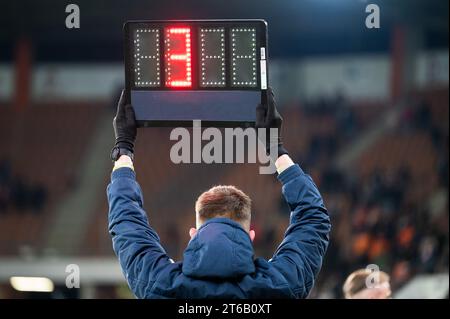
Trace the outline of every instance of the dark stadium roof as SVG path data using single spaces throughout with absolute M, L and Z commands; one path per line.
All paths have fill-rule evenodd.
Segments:
M 238 18 L 264 18 L 269 22 L 270 50 L 272 56 L 281 57 L 301 56 L 311 54 L 335 54 L 351 52 L 378 52 L 388 50 L 393 25 L 400 24 L 423 31 L 425 36 L 425 45 L 430 48 L 441 47 L 448 47 L 448 10 L 449 2 L 445 0 L 261 0 L 127 0 L 82 0 L 72 1 L 42 0 L 36 1 L 30 0 L 14 1 L 2 2 L 0 13 L 0 61 L 10 60 L 14 41 L 22 34 L 31 38 L 35 47 L 35 59 L 45 61 L 109 61 L 122 59 L 122 44 L 121 39 L 123 22 L 132 19 L 183 19 Z M 371 3 L 379 4 L 381 12 L 381 29 L 369 29 L 364 28 L 365 7 Z M 81 29 L 66 29 L 64 22 L 66 17 L 65 6 L 71 3 L 79 4 L 81 14 Z

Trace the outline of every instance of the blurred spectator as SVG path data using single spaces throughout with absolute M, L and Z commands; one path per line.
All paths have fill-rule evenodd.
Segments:
M 10 207 L 18 211 L 30 210 L 33 212 L 40 212 L 43 208 L 47 200 L 47 189 L 41 184 L 31 184 L 25 182 L 22 176 L 12 176 L 12 171 L 10 162 L 7 160 L 2 160 L 0 163 L 0 213 L 4 212 Z
M 10 163 L 6 160 L 1 160 L 0 163 L 0 213 L 6 209 L 10 202 L 10 196 L 11 198 L 10 190 L 10 186 L 9 186 L 11 175 Z
M 432 125 L 431 120 L 431 115 L 430 108 L 427 102 L 426 101 L 422 101 L 418 106 L 415 112 L 414 117 L 414 121 L 417 128 L 426 130 L 430 129 L 431 125 Z
M 350 274 L 347 279 L 346 279 L 342 289 L 346 299 L 385 299 L 390 298 L 391 295 L 390 276 L 382 271 L 374 272 L 369 269 L 360 269 Z

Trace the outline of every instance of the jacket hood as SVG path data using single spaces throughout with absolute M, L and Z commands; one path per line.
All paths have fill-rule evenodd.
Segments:
M 248 234 L 238 223 L 226 218 L 214 218 L 209 220 L 200 227 L 196 235 L 192 238 L 184 252 L 184 257 L 182 271 L 185 275 L 200 278 L 234 278 L 255 272 L 255 268 L 253 260 L 254 253 L 252 244 Z

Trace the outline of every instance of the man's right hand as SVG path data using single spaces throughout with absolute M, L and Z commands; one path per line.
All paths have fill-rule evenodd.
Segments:
M 259 104 L 256 109 L 256 121 L 255 126 L 257 129 L 264 128 L 266 132 L 266 138 L 264 142 L 266 147 L 266 151 L 267 155 L 276 154 L 274 160 L 283 155 L 288 153 L 286 149 L 283 146 L 281 139 L 281 131 L 283 119 L 277 110 L 273 92 L 271 88 L 268 88 L 267 93 L 267 103 L 263 104 Z

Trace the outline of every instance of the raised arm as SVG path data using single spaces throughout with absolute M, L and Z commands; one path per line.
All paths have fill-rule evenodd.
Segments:
M 108 227 L 113 244 L 113 248 L 119 260 L 122 270 L 131 289 L 137 298 L 145 298 L 152 286 L 160 270 L 172 262 L 169 258 L 160 243 L 159 235 L 150 227 L 143 205 L 142 192 L 137 182 L 132 160 L 133 156 L 134 141 L 136 136 L 136 126 L 133 109 L 130 105 L 125 104 L 122 96 L 119 102 L 117 114 L 114 120 L 114 128 L 116 140 L 111 156 L 115 163 L 110 182 L 107 189 L 107 195 L 109 204 Z
M 299 166 L 293 163 L 281 141 L 281 129 L 283 120 L 276 108 L 273 91 L 269 88 L 267 103 L 258 106 L 256 112 L 256 127 L 265 131 L 266 152 L 274 163 L 277 169 L 279 179 L 283 185 L 282 192 L 291 210 L 290 225 L 286 231 L 284 239 L 278 248 L 270 262 L 286 279 L 297 298 L 306 298 L 313 286 L 316 277 L 321 267 L 323 259 L 328 243 L 331 226 L 329 217 L 321 196 L 311 177 L 305 174 Z
M 321 196 L 316 186 L 309 175 L 305 174 L 300 167 L 292 162 L 288 155 L 283 155 L 275 162 L 279 173 L 278 178 L 282 184 L 282 192 L 291 210 L 290 223 L 285 233 L 285 237 L 270 261 L 274 267 L 278 269 L 290 284 L 293 291 L 298 298 L 307 298 L 321 267 L 328 244 L 331 226 L 329 217 Z

